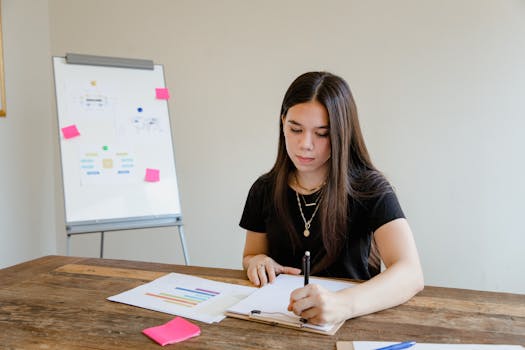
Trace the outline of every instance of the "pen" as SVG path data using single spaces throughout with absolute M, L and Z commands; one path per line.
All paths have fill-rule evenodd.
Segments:
M 304 280 L 304 286 L 308 285 L 309 284 L 310 266 L 310 252 L 306 250 L 303 258 L 303 262 Z
M 413 346 L 417 343 L 414 341 L 406 341 L 408 342 L 403 342 L 376 349 L 377 350 L 399 350 L 408 348 Z

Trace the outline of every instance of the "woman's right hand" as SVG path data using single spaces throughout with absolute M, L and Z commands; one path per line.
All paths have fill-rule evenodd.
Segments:
M 250 259 L 247 263 L 247 276 L 252 283 L 257 286 L 263 286 L 274 281 L 277 275 L 282 273 L 298 275 L 301 273 L 301 269 L 281 265 L 271 258 L 264 254 L 260 254 L 245 258 Z

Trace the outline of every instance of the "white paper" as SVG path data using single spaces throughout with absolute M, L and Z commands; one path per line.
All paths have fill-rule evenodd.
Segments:
M 274 282 L 258 289 L 249 296 L 227 310 L 229 312 L 245 315 L 250 315 L 253 310 L 257 310 L 261 313 L 254 316 L 259 315 L 264 318 L 268 318 L 295 324 L 301 324 L 300 317 L 289 311 L 287 309 L 291 292 L 296 289 L 304 286 L 304 277 L 301 276 L 281 274 L 276 278 Z M 310 284 L 318 284 L 331 291 L 337 291 L 346 288 L 352 287 L 354 283 L 318 278 L 309 278 Z M 325 331 L 329 330 L 335 325 L 329 324 L 322 326 L 318 326 L 306 323 L 301 326 Z
M 256 288 L 220 282 L 178 273 L 170 273 L 153 281 L 114 296 L 107 298 L 108 300 L 184 317 L 208 323 L 219 322 L 227 316 L 223 315 L 228 308 L 251 294 Z
M 498 345 L 476 344 L 447 344 L 425 343 L 415 343 L 417 344 L 405 350 L 523 350 L 523 347 L 518 345 Z M 400 343 L 398 342 L 384 342 L 362 341 L 353 341 L 354 350 L 373 350 L 390 345 Z

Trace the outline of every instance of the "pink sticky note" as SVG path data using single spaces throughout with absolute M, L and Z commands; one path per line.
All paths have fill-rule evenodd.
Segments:
M 158 326 L 145 329 L 142 332 L 162 346 L 183 341 L 192 337 L 200 335 L 200 328 L 196 325 L 180 317 L 175 317 L 174 319 L 163 325 Z
M 157 99 L 161 99 L 165 100 L 169 99 L 170 95 L 169 94 L 169 90 L 166 88 L 156 88 L 156 97 Z
M 160 181 L 160 170 L 156 169 L 154 169 L 146 168 L 146 172 L 145 179 L 146 182 L 156 182 Z
M 76 126 L 77 125 L 71 125 L 61 129 L 62 132 L 65 139 L 69 139 L 80 135 L 80 134 Z

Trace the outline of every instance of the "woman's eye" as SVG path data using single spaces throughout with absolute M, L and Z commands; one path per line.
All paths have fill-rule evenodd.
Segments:
M 317 136 L 325 138 L 329 136 L 329 133 L 317 133 L 316 132 Z
M 301 129 L 291 128 L 290 127 L 291 132 L 296 133 L 300 133 L 302 130 Z

